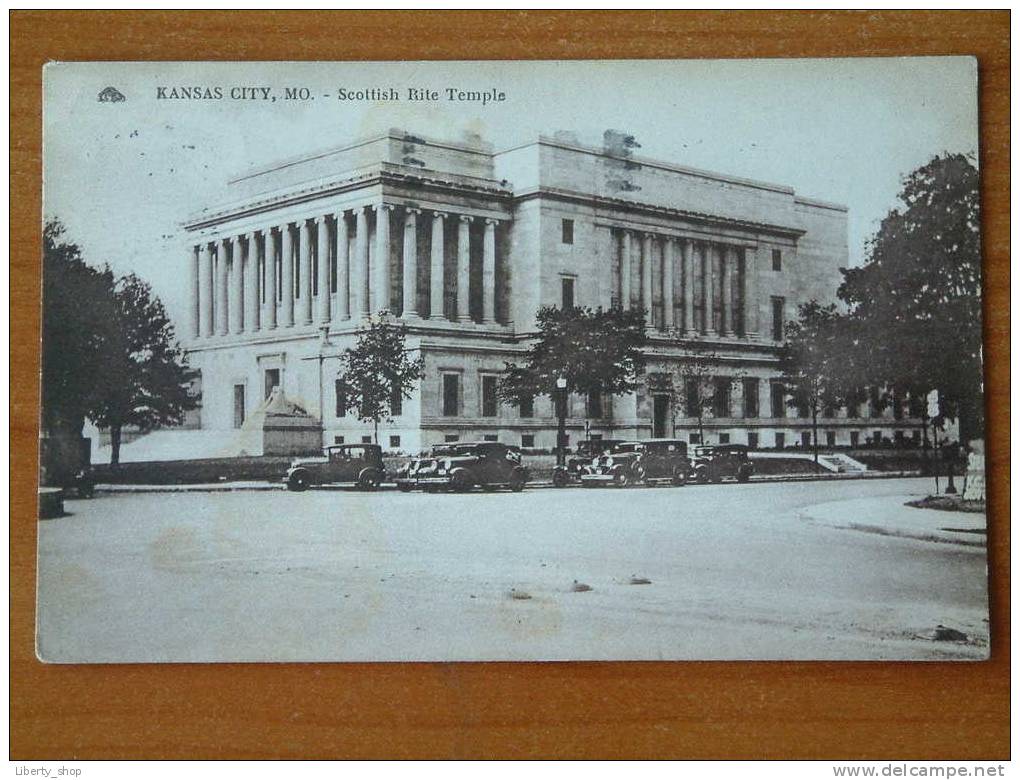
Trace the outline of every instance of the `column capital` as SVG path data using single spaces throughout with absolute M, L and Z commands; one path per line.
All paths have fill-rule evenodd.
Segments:
M 412 215 L 416 216 L 422 212 L 421 208 L 415 207 L 405 207 L 405 216 L 412 216 Z
M 470 224 L 475 218 L 474 216 L 470 215 L 463 214 L 459 214 L 458 217 L 460 222 Z
M 494 217 L 485 217 L 485 225 L 497 225 L 502 221 L 498 218 Z
M 253 230 L 245 233 L 245 239 L 249 242 L 255 242 L 258 231 Z
M 372 204 L 371 208 L 377 212 L 381 211 L 394 210 L 395 206 L 394 204 L 383 202 L 384 203 Z
M 433 210 L 432 213 L 433 220 L 438 219 L 445 220 L 449 215 L 448 213 L 443 211 Z
M 326 221 L 327 217 L 326 215 L 319 215 L 313 218 L 314 224 L 319 225 L 323 224 Z

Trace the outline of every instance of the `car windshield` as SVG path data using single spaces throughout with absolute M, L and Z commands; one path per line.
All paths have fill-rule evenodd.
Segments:
M 634 452 L 640 449 L 641 445 L 634 443 L 624 443 L 616 445 L 612 449 L 612 453 L 623 453 Z

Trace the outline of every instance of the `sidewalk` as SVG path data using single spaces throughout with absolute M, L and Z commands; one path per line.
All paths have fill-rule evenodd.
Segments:
M 982 547 L 987 545 L 986 516 L 980 513 L 922 509 L 906 506 L 905 502 L 918 499 L 917 495 L 873 497 L 823 503 L 807 507 L 800 512 L 800 518 L 831 527 L 943 543 Z

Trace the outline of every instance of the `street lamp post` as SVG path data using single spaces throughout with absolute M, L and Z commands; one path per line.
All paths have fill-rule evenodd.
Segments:
M 558 466 L 565 466 L 565 452 L 566 448 L 565 444 L 566 434 L 565 430 L 567 398 L 567 380 L 563 376 L 556 379 L 556 410 L 558 419 L 557 436 L 557 443 L 556 462 Z

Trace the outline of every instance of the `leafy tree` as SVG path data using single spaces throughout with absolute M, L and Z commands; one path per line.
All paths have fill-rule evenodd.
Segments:
M 673 434 L 676 435 L 675 410 L 682 403 L 686 416 L 696 418 L 700 441 L 704 443 L 704 426 L 705 412 L 715 409 L 717 388 L 716 379 L 718 375 L 719 354 L 709 346 L 700 341 L 693 341 L 687 347 L 684 355 L 673 367 L 671 373 L 674 403 L 670 406 L 674 409 Z M 727 377 L 734 382 L 739 376 Z
M 103 366 L 101 358 L 114 332 L 114 277 L 108 268 L 98 269 L 86 264 L 78 245 L 65 241 L 65 228 L 58 219 L 46 221 L 43 232 L 42 317 L 42 377 L 41 412 L 43 429 L 48 435 L 79 437 L 97 392 L 103 383 Z
M 417 382 L 424 378 L 424 357 L 410 359 L 406 344 L 406 327 L 388 322 L 381 311 L 379 317 L 370 322 L 367 328 L 361 331 L 354 347 L 345 350 L 338 377 L 346 389 L 348 402 L 356 409 L 360 420 L 374 423 L 374 441 L 378 444 L 378 428 L 381 420 L 392 422 L 393 406 L 401 399 L 410 399 Z
M 981 347 L 981 284 L 978 171 L 969 157 L 958 153 L 938 156 L 905 177 L 899 199 L 902 204 L 888 213 L 868 247 L 868 260 L 862 267 L 845 270 L 838 296 L 849 305 L 850 323 L 858 337 L 847 359 L 860 367 L 862 384 L 922 394 L 938 388 L 942 404 L 940 416 L 959 420 L 962 439 L 980 435 L 984 427 Z
M 118 465 L 123 426 L 135 426 L 144 432 L 161 426 L 181 424 L 185 412 L 196 407 L 197 401 L 190 389 L 196 373 L 187 367 L 186 360 L 174 336 L 174 329 L 161 301 L 153 294 L 150 285 L 132 273 L 118 280 L 115 288 L 113 330 L 103 347 L 100 358 L 102 375 L 88 414 L 99 426 L 109 427 L 111 438 L 111 464 Z
M 598 394 L 603 397 L 632 392 L 638 388 L 645 361 L 642 348 L 645 344 L 644 312 L 639 309 L 624 310 L 620 308 L 596 309 L 577 307 L 565 309 L 550 306 L 540 308 L 537 314 L 538 333 L 520 365 L 509 362 L 498 386 L 498 395 L 505 402 L 517 405 L 539 396 L 556 397 L 558 379 L 562 377 L 567 382 L 566 392 L 587 395 Z
M 843 330 L 843 316 L 838 313 L 834 304 L 823 306 L 814 300 L 799 307 L 799 320 L 787 323 L 785 331 L 786 340 L 778 350 L 779 366 L 785 388 L 790 397 L 787 402 L 790 407 L 806 410 L 812 421 L 812 435 L 814 459 L 818 460 L 818 417 L 824 408 L 841 406 L 846 395 L 847 379 L 841 364 L 844 350 L 840 347 Z

